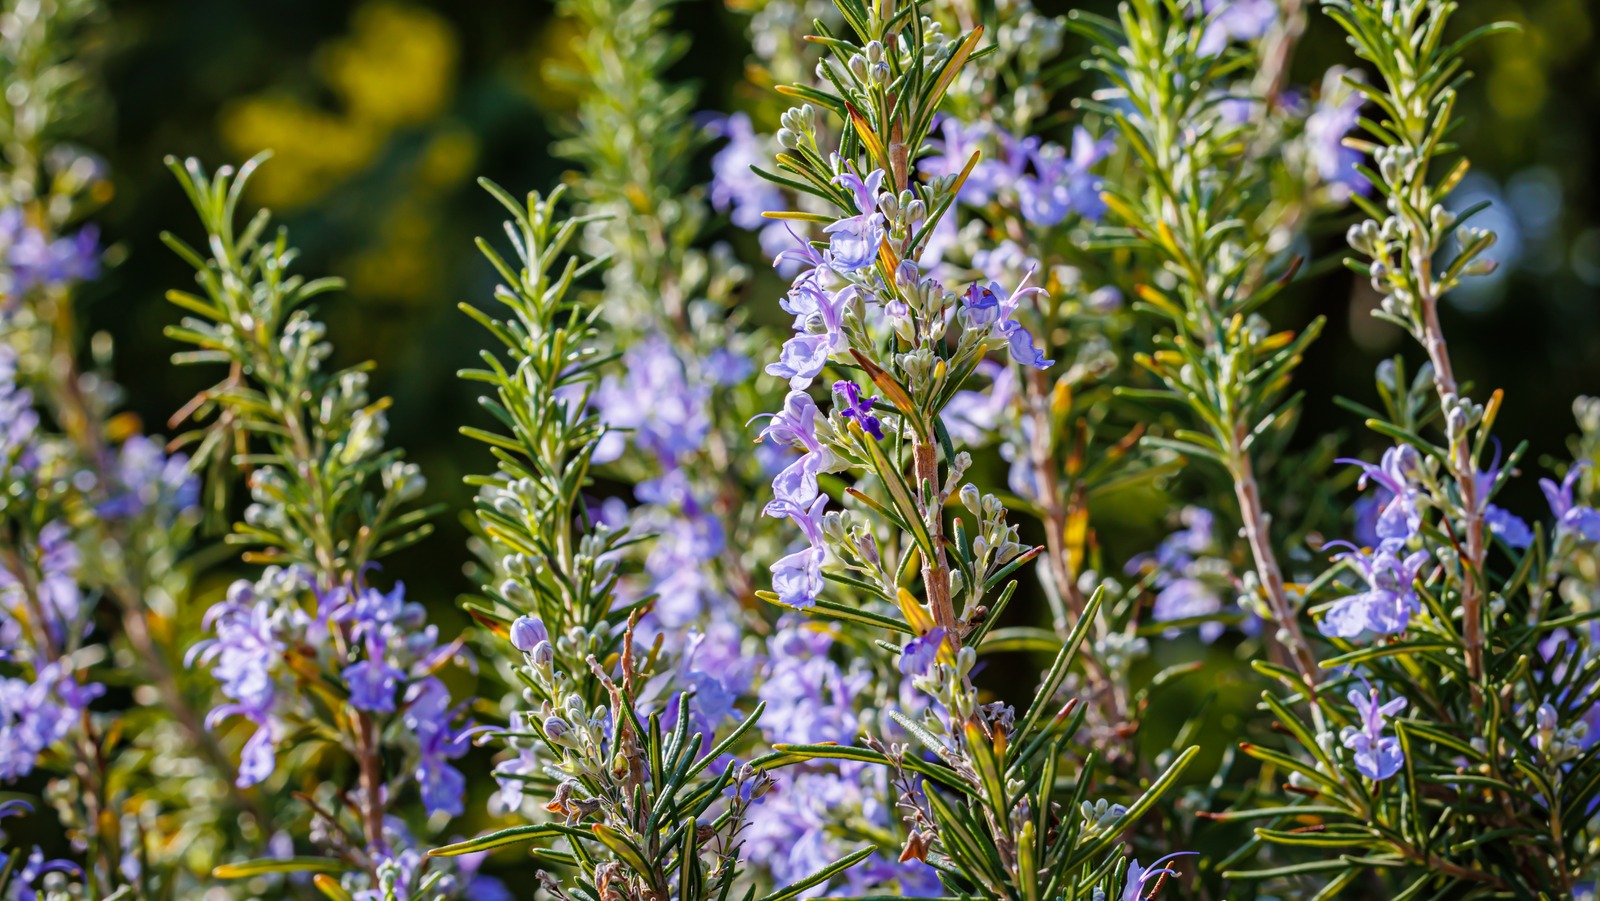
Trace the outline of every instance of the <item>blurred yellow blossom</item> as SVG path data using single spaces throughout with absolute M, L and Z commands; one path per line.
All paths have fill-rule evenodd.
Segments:
M 276 163 L 264 169 L 252 185 L 261 203 L 282 209 L 305 205 L 371 163 L 395 129 L 422 124 L 442 114 L 453 96 L 459 44 L 451 26 L 437 14 L 421 8 L 385 0 L 373 0 L 356 9 L 349 36 L 329 42 L 318 50 L 316 69 L 337 100 L 337 111 L 325 110 L 305 100 L 275 92 L 248 97 L 229 106 L 221 116 L 222 139 L 243 157 L 269 148 L 275 151 Z

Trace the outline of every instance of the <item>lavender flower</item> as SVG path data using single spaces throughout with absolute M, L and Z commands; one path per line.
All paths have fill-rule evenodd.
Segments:
M 52 874 L 60 874 L 68 879 L 80 879 L 83 873 L 76 863 L 63 859 L 46 859 L 42 848 L 35 846 L 10 881 L 7 901 L 52 901 L 57 898 L 70 896 L 54 890 L 40 891 L 49 887 L 46 877 Z
M 1347 726 L 1341 732 L 1341 743 L 1354 753 L 1354 764 L 1361 774 L 1376 781 L 1383 781 L 1398 772 L 1405 762 L 1398 738 L 1383 733 L 1388 719 L 1406 708 L 1408 701 L 1403 697 L 1398 697 L 1380 705 L 1378 699 L 1378 690 L 1370 687 L 1366 693 L 1359 690 L 1351 690 L 1347 697 L 1357 711 L 1361 723 L 1360 727 Z
M 1175 877 L 1179 875 L 1177 871 L 1163 865 L 1179 857 L 1195 855 L 1199 852 L 1182 851 L 1168 854 L 1151 863 L 1148 867 L 1141 866 L 1136 858 L 1130 860 L 1125 879 L 1121 901 L 1137 901 L 1151 896 L 1143 893 L 1153 881 L 1158 886 L 1168 876 Z
M 350 689 L 349 703 L 357 709 L 373 713 L 391 713 L 395 711 L 395 694 L 406 674 L 386 660 L 384 642 L 377 631 L 368 632 L 365 644 L 367 657 L 345 668 L 340 674 Z
M 713 206 L 719 213 L 731 210 L 730 221 L 740 228 L 752 231 L 779 224 L 762 216 L 764 212 L 784 209 L 784 198 L 775 185 L 752 170 L 752 166 L 768 164 L 771 153 L 754 131 L 748 115 L 735 113 L 713 121 L 710 127 L 712 133 L 727 139 L 727 144 L 712 157 L 712 178 L 709 197 Z
M 871 266 L 877 261 L 879 248 L 884 238 L 884 216 L 877 211 L 876 198 L 884 177 L 883 170 L 874 170 L 863 178 L 852 172 L 843 172 L 835 180 L 851 192 L 859 214 L 838 220 L 823 229 L 830 236 L 828 256 L 832 266 L 840 272 L 854 272 Z
M 799 525 L 809 546 L 779 559 L 771 565 L 774 589 L 781 603 L 800 609 L 807 609 L 813 606 L 824 588 L 824 579 L 820 570 L 827 556 L 821 528 L 821 520 L 827 497 L 818 497 L 808 509 L 779 497 L 768 503 L 766 510 L 768 515 L 789 517 Z
M 78 687 L 62 661 L 56 661 L 41 667 L 32 681 L 20 677 L 0 678 L 0 782 L 22 778 L 32 771 L 40 754 L 51 745 L 66 737 L 84 706 L 99 693 L 99 686 Z
M 1306 121 L 1305 132 L 1312 160 L 1322 181 L 1334 189 L 1336 197 L 1343 199 L 1354 193 L 1367 193 L 1371 188 L 1370 182 L 1356 168 L 1365 160 L 1362 153 L 1344 144 L 1344 138 L 1356 129 L 1365 101 L 1363 96 L 1344 82 L 1348 72 L 1335 68 L 1324 78 L 1322 95 L 1317 105 Z
M 605 464 L 622 456 L 626 433 L 631 432 L 634 446 L 669 468 L 682 458 L 702 450 L 711 424 L 709 410 L 711 387 L 691 380 L 681 359 L 664 336 L 650 335 L 630 347 L 623 357 L 624 377 L 607 376 L 595 393 L 593 403 L 610 430 L 594 453 L 593 461 Z
M 81 601 L 79 582 L 80 554 L 66 523 L 54 521 L 45 524 L 39 531 L 36 542 L 22 544 L 18 557 L 28 572 L 13 572 L 0 561 L 0 638 L 8 639 L 10 647 L 15 647 L 23 633 L 22 623 L 32 621 L 57 645 L 66 645 L 70 633 L 80 628 L 79 620 Z M 37 602 L 37 613 L 30 609 L 33 601 Z M 44 622 L 36 622 L 41 614 Z
M 1089 221 L 1098 221 L 1107 209 L 1100 195 L 1100 182 L 1090 169 L 1110 153 L 1115 144 L 1109 139 L 1097 140 L 1080 125 L 1074 131 L 1071 157 L 1059 145 L 1043 144 L 1031 153 L 1037 175 L 1020 177 L 1018 184 L 1021 214 L 1029 223 L 1046 228 L 1058 225 L 1074 212 Z
M 1388 498 L 1381 502 L 1374 532 L 1381 543 L 1395 542 L 1403 544 L 1416 534 L 1421 525 L 1422 517 L 1419 505 L 1423 494 L 1415 482 L 1421 463 L 1418 453 L 1408 445 L 1398 445 L 1385 451 L 1377 466 L 1356 459 L 1340 458 L 1336 462 L 1357 465 L 1363 469 L 1363 474 L 1358 481 L 1358 488 L 1365 488 L 1370 480 L 1388 492 Z
M 17 354 L 8 344 L 0 344 L 0 477 L 5 476 L 14 467 L 30 469 L 34 462 L 33 444 L 39 425 L 39 417 L 33 406 L 32 394 L 17 384 Z
M 1600 512 L 1588 506 L 1575 503 L 1573 491 L 1575 483 L 1582 470 L 1582 465 L 1573 465 L 1559 485 L 1549 479 L 1541 479 L 1539 483 L 1546 497 L 1557 523 L 1558 534 L 1563 532 L 1580 536 L 1587 541 L 1600 541 Z
M 818 494 L 817 475 L 831 464 L 832 455 L 821 443 L 817 434 L 817 420 L 819 412 L 814 400 L 804 390 L 793 390 L 786 396 L 783 409 L 777 414 L 761 414 L 771 419 L 758 436 L 758 442 L 770 438 L 776 442 L 800 449 L 803 455 L 780 471 L 773 483 L 775 497 L 797 505 L 809 504 Z
M 175 516 L 195 509 L 199 498 L 199 480 L 189 469 L 189 458 L 183 454 L 167 455 L 158 443 L 142 435 L 136 435 L 125 441 L 119 450 L 115 472 L 116 480 L 113 497 L 98 507 L 99 515 L 109 518 L 135 518 L 149 511 L 156 511 L 158 522 L 170 522 Z
M 1202 55 L 1211 56 L 1221 53 L 1230 42 L 1256 40 L 1264 36 L 1278 19 L 1278 3 L 1274 0 L 1205 0 L 1203 10 L 1211 19 L 1202 37 L 1198 50 Z
M 27 224 L 20 209 L 12 207 L 0 212 L 0 251 L 10 269 L 12 296 L 39 287 L 58 287 L 97 277 L 99 270 L 98 228 L 89 225 L 73 235 L 50 239 L 39 229 Z
M 884 436 L 879 419 L 870 413 L 877 398 L 871 397 L 862 398 L 860 387 L 852 381 L 841 380 L 834 383 L 835 406 L 839 413 L 846 418 L 855 420 L 864 430 L 878 440 L 883 440 Z
M 902 649 L 898 666 L 901 673 L 907 676 L 916 677 L 925 674 L 935 663 L 946 634 L 945 628 L 936 627 L 926 634 L 912 639 Z
M 767 662 L 757 696 L 768 705 L 759 725 L 769 743 L 807 743 L 824 742 L 853 743 L 862 728 L 855 706 L 860 694 L 871 686 L 871 672 L 847 672 L 829 657 L 836 633 L 815 626 L 793 615 L 783 618 L 767 644 Z
M 231 716 L 242 716 L 257 727 L 245 747 L 236 783 L 242 788 L 257 784 L 271 774 L 274 765 L 272 712 L 276 699 L 276 673 L 286 646 L 273 632 L 273 601 L 256 593 L 256 586 L 243 579 L 231 585 L 226 597 L 208 611 L 202 624 L 216 636 L 198 643 L 187 653 L 188 666 L 198 662 L 211 667 L 212 676 L 220 682 L 222 693 L 233 702 L 217 706 L 207 717 L 208 728 Z M 279 573 L 268 571 L 262 581 L 273 579 Z
M 1339 555 L 1336 559 L 1350 561 L 1369 585 L 1368 591 L 1342 598 L 1330 607 L 1319 626 L 1323 634 L 1344 639 L 1353 639 L 1366 633 L 1389 635 L 1404 632 L 1413 614 L 1422 610 L 1413 585 L 1430 556 L 1426 550 L 1419 550 L 1401 559 L 1398 548 L 1385 544 L 1369 554 L 1357 550 Z
M 1516 549 L 1525 549 L 1533 543 L 1534 535 L 1527 522 L 1506 510 L 1490 503 L 1485 510 L 1485 521 L 1491 534 L 1497 535 L 1509 546 Z
M 457 729 L 451 725 L 460 712 L 450 707 L 448 689 L 436 678 L 428 675 L 410 685 L 405 696 L 404 726 L 416 737 L 419 754 L 414 774 L 426 811 L 431 815 L 441 812 L 453 817 L 462 814 L 466 785 L 464 775 L 448 762 L 462 756 L 469 750 L 471 736 L 482 730 L 470 725 Z
M 1216 549 L 1214 513 L 1201 507 L 1185 507 L 1180 516 L 1185 528 L 1171 534 L 1160 543 L 1154 553 L 1140 554 L 1129 560 L 1124 569 L 1128 575 L 1152 573 L 1152 585 L 1160 589 L 1151 610 L 1151 618 L 1158 623 L 1212 616 L 1223 611 L 1223 597 L 1214 583 L 1231 575 L 1227 564 L 1210 556 Z M 1221 622 L 1204 622 L 1199 629 L 1201 639 L 1209 643 L 1220 637 L 1224 628 Z M 1178 634 L 1178 629 L 1169 629 L 1166 633 L 1170 638 Z
M 804 389 L 820 374 L 829 357 L 845 348 L 847 340 L 843 330 L 843 310 L 857 295 L 857 287 L 850 285 L 833 294 L 816 286 L 814 280 L 805 279 L 796 283 L 783 305 L 784 309 L 796 316 L 796 330 L 800 333 L 783 344 L 778 361 L 767 365 L 765 372 L 789 380 L 793 389 Z
M 991 283 L 986 286 L 974 282 L 964 297 L 960 313 L 963 323 L 970 329 L 990 329 L 993 336 L 1006 340 L 1011 355 L 1017 362 L 1040 369 L 1048 368 L 1054 361 L 1044 357 L 1042 352 L 1035 346 L 1032 334 L 1013 318 L 1023 298 L 1046 293 L 1040 288 L 1027 286 L 1027 278 L 1004 300 L 999 299 L 1000 286 Z

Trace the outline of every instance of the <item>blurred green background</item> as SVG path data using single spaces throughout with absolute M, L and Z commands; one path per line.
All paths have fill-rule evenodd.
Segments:
M 157 239 L 164 228 L 193 241 L 198 231 L 184 197 L 160 163 L 164 154 L 197 155 L 214 167 L 271 147 L 277 155 L 254 184 L 254 201 L 274 207 L 303 251 L 302 273 L 342 275 L 350 289 L 322 306 L 340 361 L 377 360 L 376 388 L 394 397 L 391 438 L 425 468 L 434 497 L 461 511 L 469 497 L 459 477 L 487 465 L 482 449 L 457 435 L 456 426 L 474 417 L 471 392 L 452 375 L 473 357 L 482 333 L 453 308 L 458 301 L 483 302 L 493 287 L 490 269 L 471 245 L 474 235 L 498 235 L 499 208 L 472 183 L 481 173 L 516 191 L 553 186 L 569 168 L 548 147 L 564 131 L 572 97 L 544 76 L 545 65 L 566 55 L 575 31 L 552 4 L 521 2 L 404 3 L 393 0 L 282 0 L 253 4 L 196 0 L 129 0 L 113 4 L 101 58 L 108 93 L 106 111 L 87 140 L 110 164 L 117 191 L 99 219 L 122 262 L 87 290 L 88 322 L 114 336 L 129 407 L 154 431 L 215 373 L 172 369 L 162 326 L 179 318 L 162 292 L 189 284 L 188 270 Z M 1507 390 L 1499 434 L 1533 442 L 1532 461 L 1563 451 L 1574 394 L 1600 392 L 1600 139 L 1593 115 L 1600 107 L 1599 7 L 1582 0 L 1471 0 L 1458 21 L 1462 29 L 1502 17 L 1524 24 L 1524 32 L 1479 45 L 1471 58 L 1478 77 L 1464 89 L 1462 143 L 1476 164 L 1467 192 L 1497 202 L 1485 219 L 1502 231 L 1500 274 L 1457 299 L 1446 320 L 1459 370 L 1481 388 Z M 1298 376 L 1309 397 L 1302 435 L 1343 429 L 1351 452 L 1378 444 L 1330 400 L 1336 391 L 1370 402 L 1373 365 L 1405 347 L 1398 332 L 1366 315 L 1376 298 L 1343 269 L 1299 285 L 1267 313 L 1277 324 L 1294 325 L 1324 313 L 1332 322 Z M 748 102 L 746 12 L 717 0 L 686 0 L 676 7 L 676 26 L 693 35 L 693 48 L 674 74 L 699 84 L 702 108 L 728 110 Z M 441 518 L 439 534 L 387 566 L 449 625 L 454 596 L 466 590 L 464 534 L 453 513 Z M 1329 65 L 1353 62 L 1331 23 L 1315 15 L 1295 70 L 1300 83 L 1315 84 Z M 1540 515 L 1532 478 L 1524 478 L 1506 501 L 1521 513 Z M 756 264 L 754 241 L 724 226 L 707 238 L 732 240 Z M 1315 239 L 1325 255 L 1342 250 L 1342 224 Z M 771 305 L 777 283 L 756 282 L 749 302 Z M 1075 4 L 1039 4 L 1062 13 Z

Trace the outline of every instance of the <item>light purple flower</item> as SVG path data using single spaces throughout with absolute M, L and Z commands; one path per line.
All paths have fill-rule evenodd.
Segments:
M 713 134 L 727 138 L 727 144 L 712 157 L 712 177 L 709 197 L 714 208 L 720 212 L 731 211 L 730 219 L 734 225 L 747 230 L 761 229 L 770 222 L 762 217 L 763 212 L 784 209 L 784 199 L 777 186 L 752 170 L 752 166 L 767 165 L 770 155 L 762 139 L 757 136 L 747 114 L 735 113 L 711 123 L 710 130 Z
M 835 293 L 826 292 L 807 279 L 796 283 L 782 307 L 796 316 L 796 328 L 799 333 L 787 341 L 781 349 L 779 360 L 768 365 L 765 370 L 768 374 L 788 379 L 792 389 L 804 389 L 819 375 L 831 355 L 844 349 L 848 342 L 843 330 L 843 310 L 858 295 L 855 286 L 848 286 Z
M 99 686 L 78 686 L 62 662 L 52 662 L 40 668 L 33 680 L 18 677 L 0 678 L 0 781 L 9 781 L 25 776 L 32 771 L 40 754 L 51 745 L 66 737 L 84 706 L 101 692 Z
M 469 726 L 457 730 L 450 725 L 459 712 L 450 707 L 448 689 L 436 678 L 428 675 L 410 685 L 405 694 L 404 725 L 416 738 L 419 754 L 414 775 L 426 810 L 430 815 L 441 812 L 454 816 L 461 815 L 466 788 L 465 776 L 448 762 L 460 757 L 469 750 L 471 736 L 482 730 Z
M 1563 531 L 1581 536 L 1585 541 L 1600 541 L 1600 512 L 1588 506 L 1574 503 L 1574 485 L 1582 470 L 1582 463 L 1571 467 L 1559 485 L 1549 479 L 1541 479 L 1539 483 L 1547 499 L 1557 523 L 1558 533 Z
M 842 218 L 825 227 L 824 232 L 830 236 L 828 258 L 831 265 L 840 272 L 853 272 L 870 267 L 876 262 L 884 235 L 884 217 L 877 210 L 876 197 L 884 177 L 883 170 L 875 170 L 863 178 L 851 172 L 843 172 L 834 180 L 852 192 L 859 215 Z
M 594 462 L 605 463 L 620 458 L 626 443 L 626 433 L 630 431 L 633 445 L 664 466 L 672 467 L 681 459 L 702 450 L 711 424 L 709 409 L 711 386 L 691 381 L 683 361 L 664 336 L 653 334 L 632 345 L 623 357 L 624 376 L 606 376 L 592 399 L 602 421 L 612 430 L 593 455 Z
M 1426 550 L 1419 550 L 1401 559 L 1399 549 L 1385 544 L 1369 554 L 1357 551 L 1341 554 L 1335 559 L 1350 561 L 1368 583 L 1367 591 L 1340 599 L 1329 608 L 1318 628 L 1326 635 L 1346 639 L 1353 639 L 1364 634 L 1391 635 L 1405 631 L 1412 615 L 1422 610 L 1413 585 L 1430 556 Z
M 395 694 L 406 673 L 388 662 L 385 655 L 386 649 L 380 635 L 375 631 L 369 632 L 365 643 L 367 654 L 365 658 L 346 667 L 341 674 L 350 691 L 349 703 L 357 709 L 372 713 L 391 713 L 395 711 Z
M 1358 487 L 1364 489 L 1370 481 L 1375 482 L 1390 495 L 1381 503 L 1374 531 L 1381 543 L 1395 542 L 1403 544 L 1416 534 L 1421 525 L 1422 517 L 1419 505 L 1423 494 L 1415 481 L 1422 465 L 1416 450 L 1408 445 L 1398 445 L 1385 451 L 1379 464 L 1375 465 L 1351 458 L 1340 458 L 1334 462 L 1353 464 L 1362 468 L 1363 474 L 1358 481 Z
M 6 257 L 12 272 L 13 290 L 20 293 L 39 286 L 56 287 L 94 278 L 99 272 L 98 228 L 88 225 L 74 235 L 48 240 L 43 232 L 30 226 L 20 225 L 20 218 L 13 219 L 8 214 L 7 221 L 0 231 L 9 232 L 10 239 Z
M 1143 893 L 1152 882 L 1158 883 L 1165 877 L 1178 877 L 1178 871 L 1163 865 L 1179 857 L 1195 855 L 1199 852 L 1183 851 L 1172 853 L 1159 858 L 1147 867 L 1142 866 L 1136 858 L 1130 860 L 1125 879 L 1121 901 L 1138 901 L 1151 897 Z
M 1510 547 L 1520 549 L 1528 548 L 1533 542 L 1534 534 L 1527 522 L 1506 510 L 1490 503 L 1485 509 L 1485 521 L 1491 534 L 1497 535 Z
M 33 466 L 35 453 L 33 447 L 39 424 L 39 416 L 33 408 L 32 393 L 17 385 L 17 353 L 8 345 L 0 343 L 0 476 L 4 476 L 14 465 L 26 470 Z
M 813 606 L 823 590 L 825 581 L 821 571 L 826 555 L 820 523 L 827 497 L 817 497 L 808 509 L 780 498 L 768 503 L 766 510 L 768 515 L 790 517 L 800 526 L 808 543 L 807 547 L 779 559 L 771 565 L 773 587 L 781 603 L 800 609 L 807 609 Z
M 1277 0 L 1204 0 L 1203 11 L 1212 18 L 1202 37 L 1198 50 L 1201 55 L 1210 56 L 1221 53 L 1230 42 L 1256 40 L 1264 36 L 1277 20 L 1279 12 Z
M 1006 340 L 1012 358 L 1025 365 L 1043 369 L 1053 364 L 1035 345 L 1032 334 L 1014 319 L 1023 298 L 1045 292 L 1040 288 L 1026 286 L 1030 272 L 1016 290 L 1003 300 L 999 298 L 999 285 L 975 283 L 969 287 L 959 312 L 962 322 L 970 329 L 990 329 L 993 335 Z
M 132 518 L 152 510 L 158 511 L 158 519 L 165 521 L 196 506 L 199 496 L 199 480 L 189 469 L 189 458 L 183 454 L 168 455 L 158 443 L 142 435 L 136 435 L 124 442 L 118 453 L 115 494 L 98 508 L 99 515 L 109 518 Z
M 1341 743 L 1354 753 L 1354 764 L 1361 774 L 1376 781 L 1382 781 L 1395 775 L 1404 764 L 1404 757 L 1398 738 L 1383 733 L 1388 720 L 1406 708 L 1408 701 L 1403 697 L 1398 697 L 1380 705 L 1378 699 L 1378 690 L 1370 688 L 1366 693 L 1352 689 L 1348 695 L 1349 701 L 1356 709 L 1361 722 L 1361 727 L 1346 726 L 1341 732 Z
M 1021 214 L 1029 223 L 1044 227 L 1054 227 L 1075 213 L 1090 221 L 1099 221 L 1107 209 L 1100 195 L 1100 181 L 1091 171 L 1092 167 L 1105 158 L 1115 146 L 1110 139 L 1096 140 L 1088 130 L 1079 125 L 1074 131 L 1071 157 L 1059 145 L 1045 144 L 1032 151 L 1032 159 L 1037 175 L 1019 178 L 1018 187 Z
M 1311 158 L 1323 182 L 1333 187 L 1341 199 L 1353 193 L 1365 193 L 1370 190 L 1370 182 L 1356 169 L 1365 159 L 1361 152 L 1345 145 L 1344 140 L 1357 126 L 1365 100 L 1362 95 L 1342 82 L 1343 71 L 1334 71 L 1324 81 L 1324 91 L 1316 107 L 1306 121 L 1305 132 Z
M 1214 589 L 1201 580 L 1182 576 L 1171 581 L 1158 593 L 1151 611 L 1151 618 L 1157 622 L 1167 622 L 1213 616 L 1221 612 L 1223 608 L 1223 600 Z M 1223 623 L 1207 622 L 1200 625 L 1200 638 L 1206 642 L 1214 642 L 1224 630 Z M 1178 630 L 1168 629 L 1167 633 L 1169 637 Z
M 938 652 L 945 638 L 946 630 L 942 627 L 936 627 L 926 634 L 912 639 L 902 649 L 898 666 L 902 674 L 914 677 L 925 674 L 936 662 Z
M 7 901 L 43 901 L 47 896 L 38 891 L 42 886 L 41 881 L 48 873 L 60 873 L 72 879 L 82 878 L 82 871 L 77 864 L 65 859 L 47 859 L 39 846 L 35 846 L 10 881 L 8 887 Z M 49 898 L 63 897 L 52 891 Z
M 847 672 L 828 656 L 836 634 L 793 615 L 783 618 L 767 644 L 767 663 L 757 695 L 767 706 L 759 726 L 769 743 L 855 742 L 862 725 L 856 710 L 857 697 L 871 685 L 871 672 Z

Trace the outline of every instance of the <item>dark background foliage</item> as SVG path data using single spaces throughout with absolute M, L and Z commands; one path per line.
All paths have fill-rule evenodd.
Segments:
M 121 263 L 86 291 L 88 327 L 112 334 L 128 405 L 153 432 L 204 383 L 202 373 L 171 368 L 161 327 L 179 316 L 162 292 L 189 284 L 186 267 L 159 243 L 163 228 L 193 240 L 198 230 L 178 186 L 160 166 L 164 154 L 197 155 L 211 164 L 236 163 L 262 148 L 276 149 L 253 200 L 274 206 L 304 252 L 302 273 L 342 275 L 350 290 L 323 305 L 340 361 L 377 360 L 376 388 L 395 397 L 390 439 L 424 467 L 433 497 L 461 511 L 469 496 L 459 477 L 487 465 L 483 451 L 455 432 L 470 417 L 473 392 L 453 375 L 474 358 L 481 334 L 453 305 L 489 296 L 492 272 L 471 245 L 473 235 L 496 235 L 501 211 L 472 182 L 481 173 L 516 191 L 553 186 L 569 168 L 548 150 L 570 112 L 571 92 L 544 76 L 547 62 L 567 55 L 574 28 L 548 3 L 494 2 L 404 4 L 383 0 L 286 0 L 257 4 L 178 0 L 126 0 L 112 4 L 100 52 L 108 97 L 86 140 L 111 166 L 117 192 L 98 218 Z M 1446 311 L 1459 371 L 1483 389 L 1504 388 L 1508 396 L 1499 433 L 1532 442 L 1531 464 L 1564 450 L 1574 394 L 1600 391 L 1600 204 L 1595 176 L 1600 148 L 1590 113 L 1600 105 L 1594 8 L 1581 0 L 1471 0 L 1457 23 L 1462 29 L 1503 17 L 1524 24 L 1524 32 L 1478 46 L 1470 61 L 1479 76 L 1464 88 L 1462 145 L 1474 160 L 1473 192 L 1498 203 L 1484 218 L 1503 231 L 1501 273 Z M 1331 324 L 1297 377 L 1309 398 L 1300 438 L 1342 429 L 1347 452 L 1378 444 L 1330 400 L 1338 392 L 1370 403 L 1373 365 L 1405 347 L 1400 333 L 1366 315 L 1376 297 L 1339 266 L 1327 266 L 1267 311 L 1276 324 L 1297 325 L 1321 313 Z M 727 110 L 747 103 L 745 13 L 718 0 L 684 0 L 674 22 L 694 39 L 676 74 L 700 85 L 702 108 Z M 449 626 L 454 597 L 467 589 L 463 530 L 452 513 L 440 518 L 440 533 L 388 567 Z M 1314 85 L 1328 66 L 1353 60 L 1332 24 L 1316 13 L 1295 70 L 1300 82 Z M 1506 504 L 1532 516 L 1540 513 L 1530 477 L 1510 493 Z M 1314 239 L 1320 255 L 1342 252 L 1342 227 Z M 756 263 L 754 241 L 722 225 L 717 238 L 732 240 Z M 767 304 L 779 285 L 761 280 L 750 289 L 752 303 Z M 1062 13 L 1075 3 L 1040 3 Z

